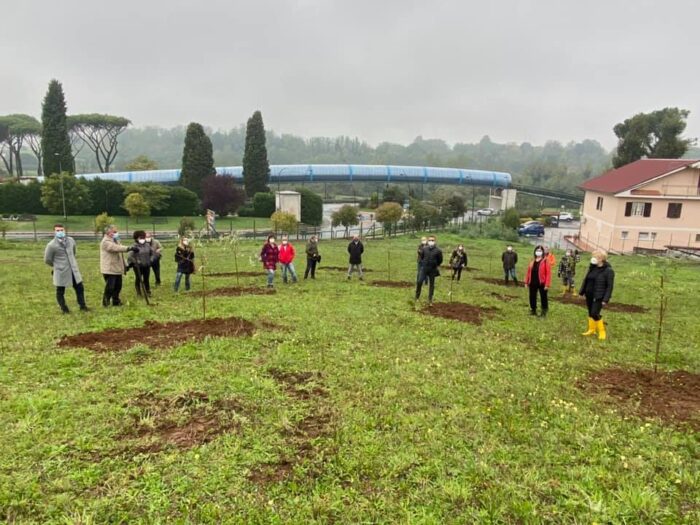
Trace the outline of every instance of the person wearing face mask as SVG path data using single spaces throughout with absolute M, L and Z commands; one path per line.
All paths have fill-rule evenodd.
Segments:
M 558 271 L 558 275 L 562 280 L 562 297 L 568 293 L 572 293 L 574 289 L 574 281 L 576 269 L 576 264 L 577 262 L 575 257 L 570 249 L 568 249 L 559 264 Z
M 287 235 L 282 235 L 282 243 L 279 249 L 279 255 L 278 255 L 281 266 L 283 282 L 286 284 L 288 281 L 287 275 L 289 272 L 293 283 L 297 283 L 297 275 L 294 266 L 293 261 L 295 257 L 295 247 L 290 243 Z
M 537 315 L 537 295 L 540 294 L 541 308 L 541 316 L 546 317 L 548 310 L 548 290 L 551 285 L 551 267 L 545 258 L 545 250 L 541 245 L 537 245 L 534 251 L 534 257 L 530 262 L 525 277 L 525 286 L 529 288 L 529 295 L 530 311 L 531 315 Z
M 276 268 L 279 261 L 279 249 L 276 244 L 274 235 L 269 235 L 267 241 L 263 246 L 260 255 L 260 259 L 267 274 L 267 288 L 274 288 L 274 277 Z
M 318 240 L 315 235 L 311 237 L 306 245 L 306 250 L 307 262 L 305 271 L 304 275 L 304 279 L 307 279 L 310 274 L 311 279 L 315 279 L 315 274 L 316 266 L 321 260 L 321 256 L 318 249 Z
M 505 281 L 506 287 L 509 283 L 509 279 L 512 279 L 515 284 L 518 285 L 518 281 L 516 273 L 516 265 L 518 261 L 518 256 L 511 245 L 508 245 L 502 255 L 502 263 L 505 276 Z
M 466 251 L 464 250 L 464 246 L 460 244 L 451 254 L 450 265 L 452 269 L 452 280 L 455 280 L 460 281 L 462 271 L 467 265 L 468 260 Z
M 417 281 L 421 273 L 421 268 L 422 262 L 421 255 L 423 248 L 427 246 L 427 237 L 423 236 L 420 243 L 417 248 L 417 274 L 416 279 Z M 428 284 L 428 279 L 426 274 L 423 284 Z
M 352 240 L 349 244 L 347 249 L 349 256 L 349 264 L 347 278 L 350 281 L 354 270 L 357 270 L 359 275 L 359 279 L 363 281 L 362 255 L 364 251 L 364 247 L 358 235 L 354 235 Z
M 551 270 L 555 267 L 556 263 L 556 258 L 553 252 L 548 247 L 544 247 L 543 249 L 544 253 L 544 257 L 546 261 L 549 265 Z
M 420 254 L 421 260 L 421 271 L 418 277 L 416 286 L 415 301 L 417 302 L 420 298 L 422 287 L 427 276 L 429 284 L 429 306 L 432 306 L 433 302 L 435 282 L 435 278 L 440 275 L 439 269 L 443 261 L 443 255 L 441 250 L 436 246 L 436 238 L 429 235 L 427 244 L 422 250 Z
M 153 247 L 146 242 L 146 233 L 142 230 L 138 230 L 133 233 L 133 238 L 135 242 L 132 247 L 132 251 L 127 260 L 129 267 L 134 269 L 135 277 L 135 289 L 138 296 L 146 295 L 151 296 L 150 283 L 150 270 L 154 254 Z
M 191 274 L 195 273 L 195 263 L 194 265 L 195 254 L 190 245 L 189 239 L 183 236 L 179 239 L 179 242 L 175 252 L 175 261 L 177 265 L 176 275 L 174 285 L 174 291 L 178 292 L 181 280 L 184 275 L 185 278 L 185 290 L 190 291 L 190 278 Z
M 71 313 L 65 302 L 65 289 L 69 286 L 73 286 L 80 309 L 84 311 L 90 310 L 86 307 L 83 282 L 76 258 L 76 244 L 73 238 L 67 236 L 63 224 L 54 224 L 54 238 L 45 247 L 44 262 L 52 268 L 53 283 L 56 288 L 56 296 L 57 302 L 63 314 Z
M 151 246 L 153 253 L 153 257 L 151 266 L 153 273 L 156 287 L 161 285 L 160 268 L 160 262 L 162 255 L 162 245 L 155 237 L 155 235 L 148 232 L 146 232 L 146 243 Z
M 607 336 L 606 331 L 606 327 L 601 315 L 603 308 L 609 303 L 613 291 L 615 274 L 607 259 L 607 253 L 602 250 L 596 250 L 592 254 L 588 270 L 583 280 L 578 295 L 585 296 L 588 312 L 588 330 L 581 335 L 590 336 L 598 333 L 598 340 L 605 340 Z
M 109 225 L 106 229 L 102 240 L 100 244 L 100 272 L 102 273 L 105 283 L 102 302 L 103 306 L 121 306 L 120 294 L 122 287 L 122 277 L 126 272 L 126 266 L 124 260 L 123 254 L 134 249 L 131 247 L 127 247 L 119 243 L 120 237 L 117 227 L 114 225 Z

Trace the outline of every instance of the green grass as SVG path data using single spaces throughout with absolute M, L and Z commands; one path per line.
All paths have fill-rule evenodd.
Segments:
M 319 270 L 319 279 L 279 288 L 275 296 L 212 297 L 207 300 L 209 315 L 270 321 L 283 329 L 259 329 L 252 338 L 210 339 L 165 350 L 140 346 L 124 352 L 102 353 L 56 347 L 61 335 L 141 325 L 147 320 L 174 321 L 201 317 L 201 300 L 190 294 L 174 295 L 169 287 L 174 276 L 173 245 L 168 242 L 162 270 L 167 285 L 155 291 L 151 308 L 134 298 L 131 274 L 125 280 L 123 309 L 103 309 L 99 304 L 102 286 L 96 243 L 79 243 L 79 259 L 92 312 L 59 316 L 49 271 L 42 263 L 43 245 L 0 243 L 0 309 L 0 520 L 19 523 L 593 523 L 696 523 L 700 522 L 699 435 L 655 421 L 642 421 L 585 394 L 575 386 L 588 372 L 610 366 L 651 367 L 655 334 L 653 277 L 660 271 L 651 258 L 613 258 L 617 276 L 614 300 L 652 307 L 650 314 L 608 313 L 609 342 L 580 338 L 587 316 L 580 307 L 553 303 L 547 320 L 528 317 L 525 291 L 499 288 L 473 279 L 477 275 L 499 276 L 500 242 L 466 239 L 471 264 L 483 272 L 465 274 L 452 300 L 499 308 L 499 314 L 479 327 L 422 315 L 411 304 L 412 290 L 373 288 L 368 281 L 385 278 L 389 256 L 394 280 L 415 280 L 415 238 L 366 242 L 367 282 L 347 282 L 341 272 Z M 235 398 L 244 408 L 239 430 L 189 450 L 170 449 L 157 454 L 113 454 L 132 418 L 128 403 L 147 391 L 170 399 L 190 390 L 206 392 L 212 399 Z M 680 263 L 668 286 L 672 292 L 662 354 L 663 368 L 700 372 L 698 267 Z M 285 480 L 262 485 L 248 479 L 251 472 L 295 452 L 290 429 L 318 411 L 331 414 L 332 422 Z M 319 372 L 329 395 L 308 400 L 292 397 L 270 376 L 269 369 Z M 199 258 L 206 253 L 211 272 L 234 270 L 233 254 L 222 244 L 197 248 Z M 324 266 L 346 263 L 345 242 L 321 242 Z M 257 269 L 258 244 L 243 243 L 239 258 L 240 270 Z M 437 300 L 448 301 L 449 280 L 438 278 Z M 494 292 L 515 294 L 519 299 L 504 303 L 488 294 Z M 208 279 L 208 288 L 235 284 L 235 279 Z M 443 234 L 439 240 L 445 251 L 461 239 Z M 522 246 L 520 272 L 531 247 Z M 263 277 L 242 279 L 247 284 L 263 284 Z M 202 289 L 201 276 L 195 277 L 195 289 Z
M 61 215 L 38 215 L 36 223 L 37 231 L 51 231 L 55 223 L 63 223 L 69 231 L 89 232 L 94 231 L 94 216 L 69 216 L 66 221 Z M 258 229 L 265 229 L 271 226 L 270 219 L 245 217 L 235 217 L 233 218 L 217 218 L 217 228 L 222 231 L 228 231 L 230 227 L 235 230 L 242 229 L 253 229 L 254 225 Z M 151 218 L 142 218 L 137 221 L 126 216 L 114 217 L 116 225 L 125 232 L 128 225 L 129 232 L 138 229 L 153 229 L 153 223 Z M 156 230 L 166 230 L 173 231 L 177 230 L 181 217 L 153 217 L 156 221 L 167 220 L 166 224 L 155 224 Z M 11 221 L 10 231 L 33 231 L 33 223 L 21 221 Z M 203 216 L 193 217 L 198 228 L 205 226 L 205 220 Z

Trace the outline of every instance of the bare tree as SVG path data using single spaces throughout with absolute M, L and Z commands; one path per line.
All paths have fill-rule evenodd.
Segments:
M 72 133 L 75 133 L 94 154 L 98 167 L 102 173 L 108 173 L 112 164 L 118 153 L 118 137 L 131 123 L 128 119 L 112 115 L 96 114 L 80 114 L 68 116 L 68 126 Z

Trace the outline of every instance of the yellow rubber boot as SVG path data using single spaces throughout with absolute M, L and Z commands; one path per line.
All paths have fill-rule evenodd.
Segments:
M 594 321 L 590 316 L 588 319 L 588 330 L 581 335 L 585 336 L 589 336 L 597 334 L 596 333 L 596 321 Z
M 568 288 L 567 286 L 563 286 L 561 295 L 562 297 L 566 296 L 568 292 Z
M 601 319 L 596 322 L 596 326 L 598 331 L 598 339 L 602 341 L 607 339 L 606 338 L 607 334 L 606 333 L 606 328 L 603 320 Z

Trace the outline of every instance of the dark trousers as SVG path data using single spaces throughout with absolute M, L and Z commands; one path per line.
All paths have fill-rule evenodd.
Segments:
M 146 294 L 150 295 L 150 266 L 139 266 L 134 268 L 135 278 L 135 288 L 137 295 L 142 296 L 142 290 L 144 290 Z
M 156 257 L 152 262 L 151 267 L 153 271 L 156 286 L 161 284 L 160 271 L 160 257 Z
M 315 279 L 315 273 L 317 262 L 318 261 L 314 258 L 307 258 L 307 263 L 304 275 L 304 279 L 307 279 L 310 274 L 312 279 Z
M 452 279 L 453 280 L 454 280 L 456 276 L 458 282 L 459 280 L 460 282 L 462 270 L 464 268 L 460 267 L 458 268 L 453 268 Z
M 72 275 L 72 285 L 75 291 L 78 304 L 82 308 L 86 308 L 84 293 L 84 287 L 82 282 L 76 283 L 75 277 L 76 276 Z M 65 301 L 65 287 L 57 286 L 56 289 L 56 298 L 59 305 L 62 311 L 69 311 Z
M 105 287 L 103 295 L 103 306 L 109 306 L 110 302 L 113 306 L 117 306 L 121 304 L 119 295 L 122 288 L 122 275 L 116 275 L 102 274 L 105 282 Z
M 601 299 L 596 299 L 591 295 L 587 294 L 585 298 L 588 310 L 589 317 L 598 322 L 601 318 L 601 314 L 603 306 Z
M 538 290 L 540 296 L 541 304 L 541 308 L 543 312 L 548 310 L 548 290 L 545 290 L 545 286 L 536 286 L 538 287 L 529 286 L 529 297 L 530 307 L 533 312 L 537 310 L 537 298 Z
M 432 302 L 434 294 L 435 282 L 436 275 L 427 273 L 422 267 L 418 275 L 416 286 L 416 299 L 419 299 L 421 294 L 423 284 L 427 281 L 429 285 L 429 301 Z

